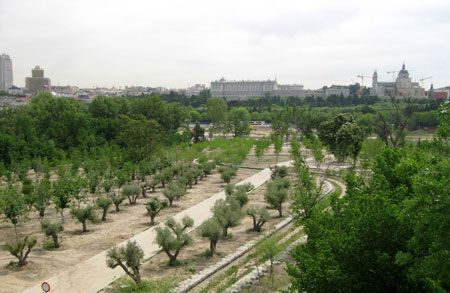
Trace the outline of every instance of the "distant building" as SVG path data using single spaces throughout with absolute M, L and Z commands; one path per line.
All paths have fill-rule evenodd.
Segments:
M 12 86 L 8 88 L 7 92 L 9 95 L 13 95 L 15 96 L 20 95 L 24 94 L 23 93 L 22 89 L 13 85 Z
M 0 90 L 6 90 L 10 88 L 13 84 L 13 76 L 12 61 L 9 55 L 5 54 L 1 54 L 0 57 Z
M 376 70 L 373 75 L 371 95 L 383 96 L 396 97 L 419 98 L 424 98 L 426 97 L 424 88 L 419 86 L 419 83 L 415 82 L 412 82 L 408 72 L 405 67 L 405 64 L 403 64 L 402 68 L 399 72 L 395 82 L 378 82 L 378 75 Z
M 189 97 L 195 95 L 199 95 L 201 91 L 205 90 L 207 89 L 205 85 L 203 84 L 195 84 L 195 85 L 190 87 L 186 89 L 186 95 Z
M 58 96 L 62 96 L 71 97 L 75 96 L 79 89 L 77 86 L 73 86 L 67 85 L 65 86 L 52 86 L 51 88 L 53 93 Z
M 32 77 L 27 77 L 25 81 L 26 86 L 25 87 L 26 92 L 30 94 L 35 94 L 40 91 L 50 91 L 51 87 L 51 82 L 49 78 L 44 77 L 44 70 L 42 69 L 38 66 L 36 66 L 32 71 Z
M 279 85 L 276 80 L 258 81 L 228 81 L 223 78 L 222 79 L 211 82 L 211 95 L 215 97 L 225 97 L 228 101 L 237 100 L 246 100 L 252 97 L 277 96 L 289 96 L 304 97 L 304 90 L 302 85 Z
M 431 90 L 431 97 L 438 100 L 449 100 L 450 98 L 450 86 L 446 87 L 445 87 Z

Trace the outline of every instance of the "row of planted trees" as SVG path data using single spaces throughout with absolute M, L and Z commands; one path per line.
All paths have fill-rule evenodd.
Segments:
M 205 254 L 211 256 L 215 254 L 217 249 L 217 245 L 220 240 L 232 237 L 229 231 L 230 228 L 238 226 L 241 222 L 242 217 L 247 214 L 252 220 L 252 230 L 258 232 L 262 231 L 262 227 L 270 218 L 270 214 L 266 207 L 258 207 L 254 205 L 247 206 L 249 200 L 248 194 L 253 188 L 252 184 L 235 185 L 227 184 L 225 188 L 226 197 L 217 201 L 212 208 L 212 218 L 208 220 L 199 227 L 198 232 L 200 236 L 209 239 L 209 248 Z M 169 265 L 174 266 L 178 264 L 178 257 L 183 248 L 192 244 L 193 240 L 189 233 L 189 228 L 194 227 L 194 222 L 192 218 L 186 216 L 178 222 L 172 218 L 168 219 L 163 226 L 156 227 L 156 242 L 169 259 Z M 131 241 L 122 247 L 115 247 L 108 251 L 107 264 L 110 268 L 121 267 L 130 278 L 135 281 L 138 285 L 142 283 L 142 278 L 140 272 L 144 257 L 143 251 L 136 242 Z M 278 211 L 278 216 L 282 218 L 283 205 L 288 199 L 290 183 L 287 177 L 288 173 L 287 167 L 274 167 L 272 174 L 272 179 L 268 184 L 264 197 L 269 208 L 274 209 Z
M 119 169 L 115 169 L 110 165 L 94 165 L 86 164 L 82 166 L 76 165 L 60 167 L 56 172 L 52 172 L 48 169 L 41 172 L 35 172 L 35 176 L 28 176 L 28 173 L 12 174 L 7 178 L 7 187 L 0 190 L 0 211 L 8 221 L 14 225 L 14 239 L 5 244 L 4 248 L 18 259 L 17 265 L 21 266 L 25 264 L 28 255 L 37 242 L 35 237 L 30 236 L 20 237 L 17 228 L 18 224 L 27 220 L 30 213 L 34 210 L 38 212 L 42 230 L 45 236 L 51 238 L 51 242 L 45 244 L 46 248 L 56 248 L 60 246 L 58 234 L 64 230 L 64 211 L 69 209 L 71 216 L 81 223 L 83 232 L 88 231 L 87 222 L 98 223 L 97 208 L 101 213 L 101 221 L 106 221 L 110 207 L 114 204 L 116 212 L 120 211 L 120 206 L 127 198 L 130 205 L 135 205 L 140 196 L 146 197 L 149 190 L 154 192 L 157 185 L 163 186 L 164 199 L 152 195 L 145 204 L 150 218 L 151 226 L 155 223 L 154 219 L 163 208 L 171 206 L 173 201 L 183 196 L 187 189 L 212 172 L 215 167 L 215 163 L 211 161 L 204 161 L 194 164 L 170 163 L 164 159 L 152 164 L 148 162 L 142 162 L 137 165 L 125 164 Z M 47 208 L 53 205 L 60 214 L 61 221 L 50 221 L 47 216 Z M 235 174 L 230 174 L 230 180 Z

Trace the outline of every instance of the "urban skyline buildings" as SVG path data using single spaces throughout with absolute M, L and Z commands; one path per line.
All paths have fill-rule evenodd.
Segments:
M 0 55 L 0 90 L 4 90 L 5 91 L 9 89 L 13 84 L 13 76 L 12 61 L 9 55 L 4 53 Z
M 25 83 L 25 89 L 27 93 L 31 94 L 35 94 L 40 91 L 47 90 L 51 90 L 51 82 L 49 78 L 44 77 L 44 70 L 39 67 L 41 66 L 36 65 L 32 70 L 32 75 L 31 77 L 27 77 Z

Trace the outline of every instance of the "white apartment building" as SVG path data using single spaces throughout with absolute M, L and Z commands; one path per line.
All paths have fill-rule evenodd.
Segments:
M 12 61 L 9 55 L 5 54 L 1 54 L 0 57 L 0 90 L 4 90 L 5 91 L 9 89 L 13 84 L 13 76 Z

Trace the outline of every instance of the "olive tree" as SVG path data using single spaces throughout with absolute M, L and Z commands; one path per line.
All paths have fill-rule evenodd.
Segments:
M 239 202 L 232 198 L 226 199 L 221 199 L 216 202 L 212 209 L 213 214 L 215 218 L 222 228 L 222 236 L 228 236 L 228 229 L 235 226 L 239 225 L 242 214 Z
M 53 241 L 53 248 L 59 248 L 60 246 L 58 238 L 58 233 L 62 231 L 63 231 L 63 225 L 60 223 L 53 223 L 48 220 L 43 220 L 41 223 L 41 227 L 46 237 L 51 237 Z
M 50 181 L 47 178 L 42 180 L 38 183 L 37 188 L 35 195 L 35 200 L 33 204 L 35 209 L 37 210 L 41 219 L 45 216 L 45 212 L 46 208 L 50 205 L 50 201 L 52 196 L 52 192 L 51 188 L 52 188 Z
M 13 224 L 16 238 L 17 238 L 17 225 L 20 219 L 27 215 L 28 211 L 24 198 L 23 194 L 19 193 L 17 189 L 13 185 L 9 185 L 8 188 L 1 190 L 0 197 L 0 210 L 11 223 Z
M 115 207 L 116 212 L 119 212 L 120 210 L 120 204 L 124 201 L 126 197 L 119 193 L 111 192 L 108 196 L 112 201 Z
M 107 213 L 109 208 L 113 203 L 112 199 L 107 197 L 99 197 L 96 201 L 97 206 L 102 209 L 102 215 L 101 219 L 102 221 L 106 221 L 106 219 Z
M 194 222 L 190 217 L 185 216 L 180 223 L 176 222 L 173 218 L 167 220 L 164 227 L 156 227 L 155 229 L 157 233 L 156 238 L 156 242 L 166 254 L 169 258 L 169 265 L 173 266 L 177 264 L 177 258 L 181 250 L 192 243 L 192 239 L 186 231 L 186 229 L 193 226 Z
M 186 193 L 186 189 L 185 186 L 176 182 L 173 182 L 169 184 L 163 191 L 164 196 L 168 199 L 169 203 L 169 206 L 172 206 L 173 200 L 181 198 Z
M 139 186 L 135 184 L 127 184 L 129 185 L 125 185 L 122 189 L 122 195 L 127 197 L 129 201 L 130 204 L 132 205 L 136 204 L 138 198 L 141 192 L 141 190 Z
M 150 198 L 150 199 L 146 204 L 146 208 L 150 217 L 151 221 L 150 224 L 151 226 L 155 225 L 155 221 L 154 220 L 160 211 L 168 206 L 168 202 L 166 200 L 162 200 L 159 198 L 155 196 L 154 196 Z
M 36 245 L 37 241 L 34 237 L 25 236 L 24 238 L 14 240 L 5 244 L 3 248 L 18 259 L 17 266 L 21 267 L 25 265 L 26 264 L 26 260 L 32 248 Z
M 107 266 L 113 269 L 120 266 L 125 272 L 136 284 L 141 285 L 142 281 L 140 270 L 144 257 L 144 252 L 135 241 L 128 241 L 126 245 L 119 247 L 115 247 L 107 251 Z
M 270 215 L 267 209 L 263 208 L 259 208 L 251 207 L 246 210 L 246 214 L 252 218 L 253 222 L 253 230 L 257 232 L 261 231 L 263 225 L 270 219 Z
M 282 212 L 283 204 L 288 198 L 288 190 L 290 185 L 290 181 L 285 178 L 281 179 L 277 179 L 267 184 L 267 189 L 264 196 L 266 201 L 270 207 L 277 210 L 279 214 L 279 217 L 282 217 Z
M 93 206 L 85 206 L 87 207 L 73 208 L 70 211 L 72 216 L 82 223 L 82 232 L 87 232 L 87 221 L 94 223 L 97 221 L 97 217 L 95 213 L 95 210 Z
M 216 253 L 216 249 L 217 243 L 222 233 L 222 228 L 221 226 L 215 218 L 212 218 L 207 221 L 201 226 L 199 231 L 201 236 L 209 239 L 210 243 L 210 247 L 208 253 L 211 256 L 215 254 Z

